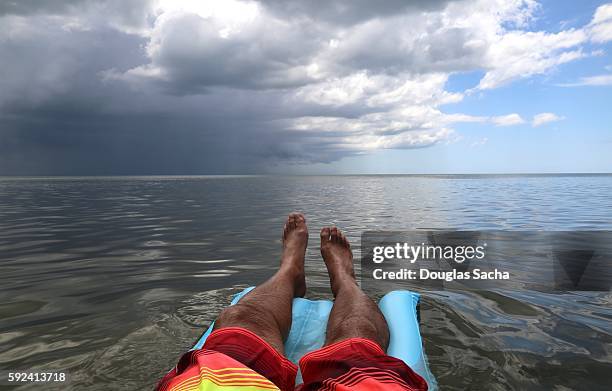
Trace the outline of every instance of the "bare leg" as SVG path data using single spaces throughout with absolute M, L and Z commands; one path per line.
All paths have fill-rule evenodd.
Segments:
M 354 271 L 352 254 L 348 240 L 336 227 L 326 228 L 321 229 L 321 253 L 326 264 L 330 278 L 331 288 L 335 298 L 334 304 L 329 317 L 325 346 L 350 338 L 364 338 L 374 341 L 386 351 L 389 341 L 389 333 L 387 323 L 377 305 L 361 290 L 356 281 Z
M 288 216 L 283 233 L 283 250 L 280 267 L 276 274 L 250 292 L 235 305 L 227 308 L 221 313 L 215 324 L 215 329 L 226 327 L 241 327 L 253 332 L 266 341 L 282 354 L 284 350 L 283 345 L 291 326 L 293 297 L 304 296 L 306 288 L 304 270 L 304 261 L 308 238 L 308 232 L 304 216 L 299 213 L 293 213 Z

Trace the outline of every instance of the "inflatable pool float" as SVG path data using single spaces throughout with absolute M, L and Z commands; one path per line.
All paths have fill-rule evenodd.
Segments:
M 426 357 L 423 350 L 417 315 L 417 305 L 419 301 L 419 294 L 410 291 L 402 290 L 387 293 L 380 301 L 378 305 L 388 324 L 390 333 L 390 341 L 387 354 L 402 360 L 427 381 L 430 390 L 435 390 L 437 385 L 433 376 L 428 367 Z M 323 346 L 328 319 L 333 303 L 328 300 L 312 300 L 300 298 L 295 298 L 293 303 L 292 316 L 292 325 L 285 344 L 285 354 L 288 359 L 297 364 L 300 358 L 305 354 Z M 212 331 L 214 325 L 214 321 L 198 340 L 191 350 L 200 349 Z M 255 287 L 249 287 L 234 296 L 230 305 L 236 304 L 240 299 Z M 301 383 L 301 376 L 298 372 L 297 384 Z

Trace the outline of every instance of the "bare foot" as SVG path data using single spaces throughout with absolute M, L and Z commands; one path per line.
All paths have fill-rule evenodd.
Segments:
M 293 212 L 288 217 L 284 227 L 283 236 L 283 251 L 281 261 L 281 266 L 280 270 L 294 275 L 295 283 L 294 295 L 297 297 L 304 297 L 306 290 L 306 286 L 304 268 L 305 256 L 308 240 L 308 231 L 304 214 Z
M 330 279 L 330 284 L 333 293 L 335 297 L 337 293 L 343 286 L 357 286 L 354 272 L 353 263 L 353 257 L 348 240 L 337 227 L 326 227 L 321 230 L 321 253 L 326 265 Z

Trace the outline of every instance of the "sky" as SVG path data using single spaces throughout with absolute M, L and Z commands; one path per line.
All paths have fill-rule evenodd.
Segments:
M 329 174 L 420 174 L 612 172 L 612 4 L 604 1 L 466 0 L 392 0 L 376 2 L 364 0 L 263 0 L 257 1 L 123 0 L 1 0 L 0 5 L 0 175 Z

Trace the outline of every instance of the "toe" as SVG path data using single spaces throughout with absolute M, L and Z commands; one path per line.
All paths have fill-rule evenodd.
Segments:
M 296 213 L 295 221 L 297 226 L 301 226 L 305 225 L 306 221 L 305 216 L 301 213 Z
M 343 231 L 338 230 L 338 242 L 343 245 L 344 245 L 345 241 L 345 237 L 343 233 L 341 232 Z
M 321 229 L 320 235 L 321 239 L 321 243 L 322 245 L 330 241 L 330 229 L 329 227 L 325 227 Z
M 338 230 L 335 226 L 331 228 L 331 233 L 330 231 L 331 238 L 330 240 L 335 243 L 338 243 L 339 238 L 338 234 Z
M 294 213 L 292 213 L 288 215 L 287 220 L 287 228 L 290 230 L 294 228 L 295 228 L 295 224 L 296 218 Z
M 339 230 L 338 237 L 338 241 L 342 246 L 346 247 L 346 239 L 344 234 L 340 231 Z

